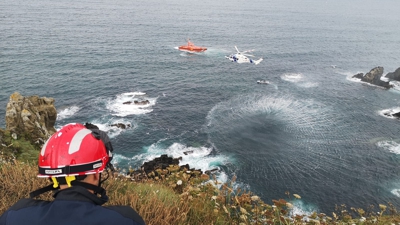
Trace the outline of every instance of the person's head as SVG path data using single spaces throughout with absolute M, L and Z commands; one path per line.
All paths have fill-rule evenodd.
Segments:
M 47 140 L 43 146 L 40 152 L 38 165 L 39 169 L 38 177 L 49 178 L 53 181 L 53 189 L 62 189 L 73 186 L 82 186 L 94 192 L 105 191 L 100 189 L 101 178 L 101 174 L 110 164 L 112 157 L 112 148 L 107 135 L 104 132 L 92 127 L 87 128 L 83 125 L 78 123 L 72 123 L 64 126 Z

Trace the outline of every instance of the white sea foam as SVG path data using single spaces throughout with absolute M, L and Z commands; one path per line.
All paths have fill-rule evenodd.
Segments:
M 353 78 L 353 76 L 359 73 L 364 73 L 360 71 L 355 72 L 349 71 L 339 71 L 336 73 L 346 76 L 346 79 L 353 82 L 365 83 L 360 80 L 362 79 L 357 78 Z
M 400 112 L 400 107 L 396 107 L 396 108 L 389 109 L 385 109 L 380 111 L 378 111 L 378 114 L 385 117 L 393 119 L 395 119 L 397 118 L 391 115 L 399 112 Z
M 155 105 L 156 103 L 157 98 L 153 98 L 147 97 L 145 93 L 141 92 L 130 92 L 128 93 L 124 93 L 116 96 L 116 98 L 108 101 L 106 104 L 106 108 L 112 112 L 112 115 L 117 116 L 124 117 L 130 115 L 136 115 L 149 113 L 153 111 L 151 107 Z M 137 105 L 132 102 L 136 101 L 146 101 L 144 100 L 149 100 L 149 104 L 143 105 Z M 131 102 L 130 104 L 125 104 L 123 103 L 128 103 L 126 102 Z
M 59 111 L 57 114 L 57 120 L 61 120 L 71 117 L 81 109 L 77 106 L 70 106 L 72 107 L 68 107 L 60 110 Z
M 392 194 L 400 198 L 400 189 L 393 189 L 391 192 Z
M 311 205 L 309 205 L 305 204 L 303 200 L 297 199 L 291 202 L 293 206 L 293 207 L 290 211 L 290 215 L 304 215 L 309 216 L 318 210 L 317 209 L 315 206 Z
M 128 93 L 124 93 L 121 95 L 130 96 L 128 97 L 141 96 L 146 95 L 146 93 L 144 92 L 126 92 Z
M 227 164 L 229 160 L 226 156 L 220 155 L 210 155 L 212 148 L 202 146 L 198 147 L 189 147 L 184 145 L 180 143 L 174 143 L 167 147 L 162 147 L 160 143 L 164 140 L 160 140 L 160 141 L 149 146 L 147 152 L 133 156 L 130 160 L 143 163 L 152 160 L 157 157 L 161 155 L 166 154 L 171 157 L 176 158 L 182 158 L 180 161 L 180 165 L 184 165 L 188 164 L 191 168 L 195 169 L 199 169 L 204 172 L 208 170 L 219 169 L 219 165 Z M 221 171 L 218 171 L 216 175 L 219 183 L 225 183 L 228 179 L 228 175 Z M 120 160 L 125 161 L 125 158 Z
M 283 79 L 283 80 L 295 83 L 302 81 L 303 77 L 304 76 L 300 73 L 286 73 L 282 75 L 281 74 L 281 79 Z
M 390 83 L 392 86 L 393 84 L 393 88 L 390 90 L 393 90 L 397 92 L 400 92 L 400 81 L 391 80 Z
M 118 166 L 122 161 L 126 161 L 131 160 L 127 157 L 119 154 L 115 154 L 114 152 L 113 156 L 112 163 L 114 166 Z
M 129 121 L 124 119 L 118 118 L 112 118 L 106 121 L 98 120 L 96 120 L 92 121 L 91 123 L 99 127 L 99 129 L 106 132 L 110 138 L 113 138 L 119 135 L 128 129 L 130 129 L 134 128 L 133 124 Z M 123 124 L 127 126 L 125 129 L 121 128 L 116 127 L 118 126 L 113 126 L 111 125 L 118 124 L 120 123 Z
M 377 146 L 381 148 L 385 149 L 391 152 L 396 154 L 400 154 L 400 144 L 398 142 L 390 140 L 386 140 L 384 141 L 380 141 L 376 143 Z

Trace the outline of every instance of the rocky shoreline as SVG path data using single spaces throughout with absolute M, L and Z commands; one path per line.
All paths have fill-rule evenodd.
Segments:
M 34 96 L 23 97 L 19 92 L 15 92 L 10 97 L 6 110 L 6 129 L 0 129 L 0 162 L 6 160 L 6 161 L 18 159 L 29 151 L 30 159 L 34 158 L 37 159 L 41 147 L 48 138 L 57 131 L 54 127 L 57 116 L 57 111 L 54 105 L 55 100 L 53 98 Z M 159 179 L 167 176 L 175 172 L 183 172 L 192 177 L 199 177 L 210 174 L 216 170 L 202 172 L 204 171 L 192 168 L 188 164 L 179 166 L 181 158 L 173 158 L 166 155 L 162 155 L 159 157 L 144 163 L 138 170 L 129 169 L 126 175 L 121 174 L 121 171 L 116 171 L 121 175 L 133 180 L 139 181 L 149 179 Z M 130 125 L 118 123 L 109 126 L 115 126 L 124 129 L 130 127 Z M 190 152 L 185 152 L 185 154 L 190 154 Z

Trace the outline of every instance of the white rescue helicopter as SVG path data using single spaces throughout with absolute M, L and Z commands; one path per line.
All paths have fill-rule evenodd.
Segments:
M 257 60 L 254 60 L 248 57 L 254 57 L 253 55 L 247 54 L 245 54 L 253 51 L 255 50 L 251 50 L 240 52 L 236 46 L 234 46 L 237 52 L 237 53 L 232 54 L 228 56 L 225 56 L 225 58 L 226 58 L 233 62 L 242 63 L 253 63 L 256 65 L 260 63 L 263 59 L 261 58 Z

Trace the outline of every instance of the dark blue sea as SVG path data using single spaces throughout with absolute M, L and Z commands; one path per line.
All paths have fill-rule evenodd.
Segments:
M 56 129 L 70 122 L 94 123 L 110 135 L 115 151 L 114 163 L 121 169 L 138 168 L 144 162 L 164 154 L 174 157 L 183 157 L 181 163 L 202 170 L 218 169 L 217 178 L 224 183 L 237 175 L 235 186 L 255 193 L 268 203 L 272 203 L 272 199 L 286 198 L 285 191 L 302 196 L 295 203 L 297 210 L 307 213 L 314 210 L 329 213 L 334 211 L 335 204 L 366 208 L 371 204 L 385 204 L 391 202 L 400 208 L 400 120 L 384 116 L 385 112 L 400 111 L 400 87 L 387 90 L 352 79 L 353 74 L 368 72 L 376 66 L 384 66 L 384 74 L 395 71 L 400 65 L 400 0 L 284 0 L 220 1 L 151 0 L 143 1 L 121 0 L 88 0 L 78 1 L 56 0 L 1 0 L 0 6 L 0 113 L 5 119 L 5 110 L 11 94 L 17 91 L 25 96 L 36 95 L 54 98 L 58 114 Z M 236 52 L 234 45 L 240 50 L 254 49 L 253 56 L 264 59 L 259 65 L 230 62 L 225 56 Z M 206 52 L 193 54 L 179 51 L 178 46 L 185 44 L 189 37 L 194 44 L 209 48 Z M 127 105 L 123 102 L 149 100 L 150 104 L 145 106 Z M 127 129 L 118 129 L 109 125 L 121 122 L 132 126 Z M 269 85 L 256 84 L 259 79 L 269 80 Z M 0 127 L 5 127 L 5 121 L 0 119 Z

